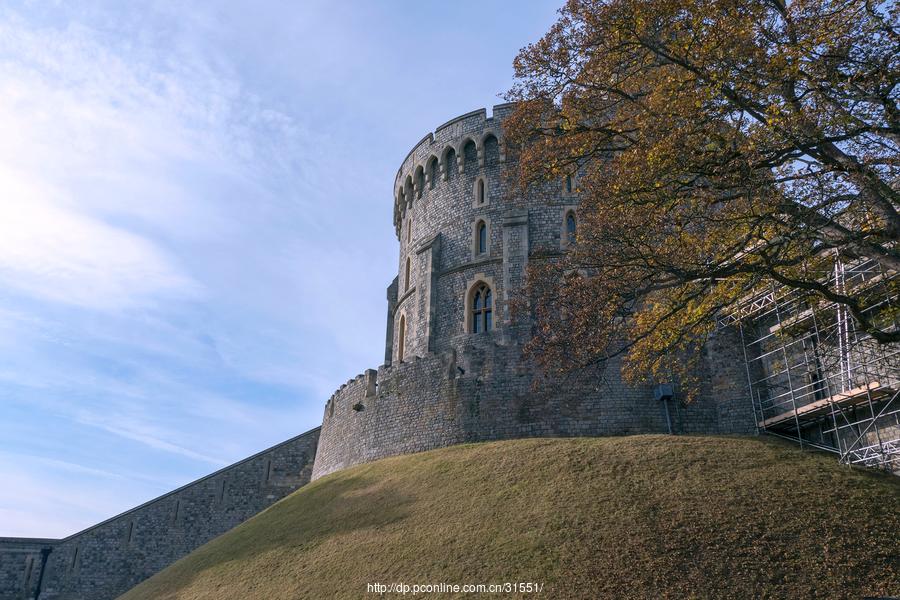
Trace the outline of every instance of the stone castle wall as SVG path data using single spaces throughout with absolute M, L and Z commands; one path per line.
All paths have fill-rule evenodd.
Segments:
M 310 480 L 319 433 L 316 428 L 97 525 L 62 540 L 40 540 L 0 538 L 0 600 L 21 600 L 33 598 L 41 577 L 40 600 L 100 600 L 113 599 L 208 541 L 241 523 L 292 492 Z M 51 549 L 41 576 L 41 548 Z
M 42 550 L 45 554 L 60 540 L 29 538 L 0 538 L 0 600 L 24 600 L 33 598 L 38 582 L 43 561 Z
M 618 362 L 609 363 L 604 371 L 584 372 L 561 381 L 543 383 L 535 378 L 536 371 L 521 359 L 521 346 L 508 344 L 498 332 L 469 337 L 459 353 L 455 350 L 431 353 L 364 373 L 340 388 L 326 404 L 313 474 L 313 480 L 340 469 L 394 455 L 423 451 L 460 443 L 529 437 L 590 436 L 669 432 L 692 434 L 749 434 L 755 431 L 751 404 L 747 396 L 742 362 L 736 362 L 735 349 L 728 339 L 713 339 L 704 356 L 704 368 L 713 373 L 725 368 L 725 374 L 704 378 L 702 398 L 686 407 L 676 400 L 665 405 L 654 399 L 651 385 L 627 386 L 621 381 Z M 735 380 L 728 373 L 731 369 L 741 376 Z
M 498 105 L 490 118 L 484 109 L 468 113 L 446 123 L 417 144 L 402 163 L 395 180 L 394 222 L 400 245 L 398 276 L 389 288 L 385 365 L 358 377 L 339 389 L 326 405 L 313 479 L 351 465 L 379 458 L 466 442 L 533 436 L 611 435 L 673 431 L 687 433 L 754 433 L 755 427 L 740 342 L 732 332 L 720 332 L 705 348 L 701 399 L 686 407 L 676 400 L 665 404 L 655 400 L 651 384 L 628 386 L 622 380 L 619 363 L 613 360 L 603 371 L 583 372 L 560 381 L 544 381 L 536 366 L 523 357 L 523 347 L 531 335 L 531 325 L 520 315 L 514 318 L 509 305 L 525 286 L 528 262 L 554 260 L 566 252 L 563 228 L 566 212 L 578 209 L 577 184 L 567 186 L 564 178 L 520 192 L 510 174 L 515 168 L 505 149 L 503 122 L 513 106 Z M 488 284 L 494 296 L 494 330 L 473 334 L 467 320 L 471 291 L 478 282 Z M 475 226 L 480 220 L 488 225 L 487 252 L 477 253 Z M 482 203 L 476 190 L 483 180 L 486 193 Z

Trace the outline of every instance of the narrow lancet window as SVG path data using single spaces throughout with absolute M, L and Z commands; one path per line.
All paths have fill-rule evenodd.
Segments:
M 398 361 L 402 362 L 404 358 L 405 349 L 405 345 L 406 323 L 405 315 L 401 315 L 399 322 L 399 331 L 398 354 Z
M 566 216 L 566 231 L 567 243 L 574 244 L 576 240 L 577 227 L 577 223 L 576 218 L 574 212 L 569 212 Z
M 483 221 L 479 221 L 476 229 L 477 235 L 477 239 L 476 246 L 478 254 L 482 254 L 486 253 L 487 249 L 487 224 Z
M 405 284 L 404 291 L 408 291 L 410 286 L 411 268 L 411 261 L 409 257 L 407 257 L 405 265 L 405 280 L 404 278 Z

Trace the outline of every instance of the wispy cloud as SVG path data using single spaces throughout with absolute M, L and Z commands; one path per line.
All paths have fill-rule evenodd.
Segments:
M 221 456 L 180 443 L 190 429 L 190 414 L 227 427 L 249 426 L 267 410 L 208 390 L 224 364 L 215 339 L 226 337 L 207 303 L 221 291 L 222 282 L 209 278 L 209 265 L 224 264 L 215 254 L 220 241 L 248 235 L 238 201 L 266 202 L 272 195 L 267 182 L 293 166 L 282 159 L 274 160 L 277 145 L 288 147 L 304 133 L 294 120 L 243 91 L 226 64 L 213 65 L 189 43 L 173 48 L 157 46 L 153 39 L 123 38 L 73 21 L 60 25 L 35 25 L 20 12 L 0 11 L 0 217 L 0 351 L 6 359 L 0 375 L 0 398 L 8 395 L 7 408 L 26 402 L 75 425 L 94 429 L 152 450 L 217 467 L 226 462 Z M 190 385 L 180 381 L 191 368 L 197 381 Z M 229 368 L 241 370 L 240 352 Z
M 198 294 L 199 285 L 184 274 L 159 248 L 144 238 L 64 208 L 64 203 L 53 200 L 59 197 L 50 190 L 0 167 L 0 282 L 43 299 L 103 310 L 128 307 L 159 297 L 189 297 Z
M 108 415 L 94 415 L 87 413 L 82 413 L 77 420 L 79 423 L 99 428 L 107 432 L 127 439 L 136 441 L 155 449 L 180 455 L 193 459 L 220 466 L 225 466 L 229 462 L 203 453 L 192 450 L 182 445 L 167 441 L 160 437 L 160 433 L 149 427 L 144 422 L 120 416 L 112 417 Z
M 0 480 L 0 534 L 63 535 L 150 497 L 318 424 L 326 398 L 346 379 L 380 362 L 384 336 L 385 287 L 397 272 L 397 248 L 390 222 L 391 182 L 400 159 L 428 129 L 456 114 L 490 103 L 505 84 L 513 51 L 541 30 L 532 13 L 552 14 L 558 0 L 526 3 L 512 16 L 506 7 L 467 0 L 455 12 L 438 5 L 312 1 L 292 4 L 82 0 L 76 3 L 11 0 L 0 5 Z M 436 42 L 454 55 L 417 51 Z

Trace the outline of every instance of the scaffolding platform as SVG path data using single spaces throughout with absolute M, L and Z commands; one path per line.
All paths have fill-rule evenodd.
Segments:
M 815 419 L 831 412 L 834 406 L 844 409 L 867 403 L 870 398 L 874 400 L 895 394 L 895 390 L 889 387 L 883 386 L 877 381 L 829 397 L 806 404 L 758 422 L 759 427 L 764 429 L 777 427 L 781 425 L 795 426 L 797 421 L 803 422 Z
M 793 440 L 802 445 L 838 453 L 842 463 L 881 468 L 900 476 L 900 343 L 878 344 L 851 313 L 849 307 L 816 292 L 770 283 L 753 288 L 716 321 L 719 327 L 735 327 L 741 338 L 749 394 L 759 431 Z M 900 312 L 894 310 L 900 301 L 900 272 L 886 269 L 877 261 L 842 256 L 837 252 L 825 252 L 818 271 L 808 273 L 827 289 L 856 298 L 861 312 L 883 331 L 900 332 Z

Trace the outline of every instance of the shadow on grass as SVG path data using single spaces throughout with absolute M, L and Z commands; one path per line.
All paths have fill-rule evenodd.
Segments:
M 295 556 L 300 552 L 310 551 L 327 538 L 339 538 L 341 534 L 377 529 L 405 519 L 409 513 L 408 508 L 415 498 L 400 493 L 394 485 L 387 485 L 376 476 L 365 473 L 348 475 L 344 473 L 339 477 L 328 477 L 306 486 L 244 523 L 210 542 L 193 553 L 125 594 L 121 600 L 130 598 L 157 597 L 154 593 L 158 584 L 168 597 L 176 597 L 211 569 L 227 568 L 230 563 L 237 569 L 245 568 L 251 559 L 271 551 L 287 552 Z

